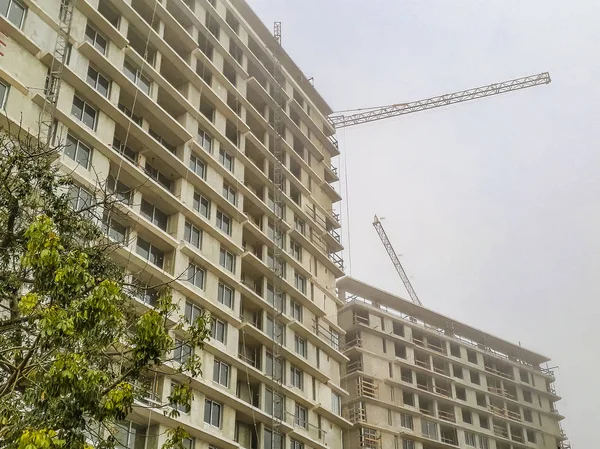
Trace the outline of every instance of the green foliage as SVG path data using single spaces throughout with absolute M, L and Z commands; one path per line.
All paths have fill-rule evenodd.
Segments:
M 57 172 L 54 150 L 39 148 L 33 139 L 23 136 L 19 139 L 0 132 L 0 307 L 0 448 L 25 449 L 86 448 L 89 436 L 93 434 L 96 447 L 111 448 L 116 442 L 107 430 L 127 417 L 142 392 L 137 387 L 140 376 L 158 370 L 174 349 L 173 331 L 191 345 L 199 347 L 208 336 L 209 317 L 205 314 L 189 327 L 176 313 L 178 309 L 166 285 L 155 309 L 139 312 L 130 306 L 129 286 L 121 268 L 109 256 L 115 245 L 104 238 L 95 220 L 112 207 L 109 196 L 96 191 L 97 203 L 87 211 L 73 211 L 66 191 L 73 180 Z M 192 399 L 189 387 L 182 385 L 172 393 L 172 404 L 186 404 Z M 200 372 L 200 359 L 196 356 L 175 371 L 196 375 Z M 167 447 L 178 448 L 186 434 L 180 428 L 170 431 Z

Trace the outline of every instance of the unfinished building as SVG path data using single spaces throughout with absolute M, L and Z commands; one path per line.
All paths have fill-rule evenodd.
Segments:
M 339 324 L 346 332 L 343 343 L 344 354 L 349 358 L 343 377 L 343 385 L 351 395 L 343 402 L 343 415 L 354 424 L 344 435 L 344 448 L 349 449 L 437 449 L 454 447 L 488 449 L 523 449 L 527 448 L 554 449 L 567 447 L 560 422 L 564 417 L 557 411 L 556 402 L 561 398 L 555 393 L 553 372 L 541 366 L 548 358 L 349 277 L 338 280 L 339 297 L 345 304 L 339 311 Z
M 156 303 L 155 285 L 171 285 L 181 314 L 191 321 L 203 309 L 213 316 L 212 337 L 202 350 L 203 374 L 192 379 L 193 397 L 190 409 L 182 409 L 178 418 L 163 415 L 173 384 L 188 380 L 164 375 L 142 381 L 147 392 L 118 434 L 119 448 L 160 448 L 168 429 L 183 425 L 189 436 L 184 445 L 189 449 L 338 448 L 347 422 L 341 416 L 340 365 L 346 360 L 338 348 L 336 278 L 343 275 L 338 217 L 332 207 L 341 198 L 331 185 L 339 179 L 330 159 L 339 154 L 333 128 L 327 119 L 331 109 L 244 0 L 8 0 L 0 2 L 0 29 L 6 36 L 0 66 L 0 100 L 4 128 L 8 120 L 14 130 L 20 125 L 37 137 L 41 122 L 49 122 L 56 134 L 55 144 L 65 144 L 57 163 L 78 183 L 71 193 L 74 208 L 93 202 L 92 193 L 98 184 L 106 185 L 121 201 L 120 212 L 100 223 L 110 238 L 123 244 L 115 255 L 132 280 L 146 288 L 145 293 L 131 299 L 139 308 L 152 308 Z M 281 162 L 282 194 L 279 202 L 274 201 L 274 166 Z M 198 348 L 186 347 L 172 355 L 181 363 Z M 274 291 L 274 272 L 281 273 L 279 295 Z M 283 243 L 278 260 L 273 253 L 275 239 Z M 274 130 L 275 117 L 280 123 L 277 134 Z M 277 141 L 281 157 L 274 156 Z M 64 57 L 64 65 L 52 63 Z M 276 221 L 281 231 L 275 238 Z M 59 92 L 51 80 L 60 82 Z M 271 351 L 275 339 L 278 353 Z

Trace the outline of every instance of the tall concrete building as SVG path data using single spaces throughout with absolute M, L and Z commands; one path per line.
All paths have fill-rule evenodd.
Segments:
M 344 449 L 429 449 L 456 448 L 503 449 L 561 449 L 569 447 L 560 425 L 562 418 L 555 405 L 560 398 L 555 393 L 553 372 L 540 366 L 548 362 L 548 358 L 349 277 L 338 280 L 339 297 L 346 303 L 339 312 L 339 323 L 346 332 L 344 340 L 345 354 L 350 358 L 342 382 L 351 395 L 343 404 L 343 413 L 354 425 L 344 436 Z
M 73 11 L 55 117 L 57 141 L 65 146 L 58 163 L 79 183 L 72 193 L 75 207 L 90 203 L 96 185 L 106 185 L 120 200 L 119 212 L 105 218 L 103 225 L 110 238 L 125 242 L 115 256 L 136 282 L 146 286 L 170 283 L 181 314 L 191 319 L 203 309 L 213 314 L 212 337 L 202 351 L 203 375 L 192 379 L 194 397 L 190 409 L 181 410 L 180 418 L 168 418 L 158 406 L 166 403 L 173 384 L 187 379 L 165 375 L 143 380 L 147 388 L 146 408 L 137 408 L 118 434 L 121 447 L 150 449 L 161 446 L 167 429 L 182 424 L 192 437 L 185 444 L 190 449 L 272 448 L 312 449 L 339 448 L 347 421 L 341 417 L 341 365 L 347 360 L 337 345 L 342 331 L 337 323 L 336 279 L 343 274 L 338 219 L 332 206 L 341 199 L 331 184 L 338 180 L 330 159 L 339 153 L 333 130 L 326 117 L 332 110 L 243 0 L 78 0 Z M 56 53 L 57 32 L 66 28 L 70 5 L 67 0 L 0 0 L 0 28 L 6 36 L 0 64 L 0 104 L 8 121 L 38 134 L 41 112 L 48 92 L 47 77 Z M 282 124 L 283 202 L 274 200 L 275 133 L 272 126 L 276 118 Z M 274 257 L 273 237 L 279 215 L 284 245 L 284 255 Z M 152 307 L 157 296 L 151 288 L 134 299 L 137 307 Z M 279 260 L 283 295 L 275 297 L 272 265 Z M 181 362 L 198 348 L 182 347 L 173 356 Z M 273 381 L 272 371 L 282 372 L 283 384 Z M 274 80 L 274 67 L 279 67 L 284 77 Z M 278 353 L 273 355 L 273 335 L 277 339 Z

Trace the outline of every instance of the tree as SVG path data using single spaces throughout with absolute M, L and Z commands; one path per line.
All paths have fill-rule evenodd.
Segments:
M 153 308 L 135 312 L 129 295 L 136 286 L 126 281 L 123 268 L 109 257 L 117 244 L 105 238 L 99 220 L 113 209 L 115 201 L 105 189 L 97 189 L 88 203 L 74 206 L 72 193 L 74 184 L 70 176 L 61 174 L 55 161 L 60 148 L 43 148 L 34 137 L 20 130 L 16 133 L 0 131 L 0 447 L 22 449 L 83 448 L 91 441 L 95 447 L 114 447 L 114 427 L 130 413 L 135 401 L 144 395 L 139 379 L 167 366 L 174 372 L 198 375 L 200 371 L 199 356 L 193 355 L 183 364 L 170 364 L 169 356 L 177 349 L 175 340 L 171 335 L 176 331 L 184 337 L 176 343 L 201 347 L 209 332 L 209 315 L 203 314 L 190 324 L 177 314 L 168 285 L 160 285 L 161 295 Z M 189 387 L 183 383 L 173 390 L 169 398 L 171 405 L 185 405 L 191 398 Z M 167 441 L 170 446 L 180 445 L 185 432 L 175 428 Z M 165 413 L 177 415 L 177 408 L 161 404 Z

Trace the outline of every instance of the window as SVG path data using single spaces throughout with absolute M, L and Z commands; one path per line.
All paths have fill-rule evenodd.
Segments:
M 341 396 L 333 392 L 332 393 L 332 404 L 331 408 L 332 412 L 338 415 L 341 415 L 341 400 L 342 402 Z
M 151 89 L 151 83 L 150 79 L 143 75 L 141 71 L 137 67 L 134 63 L 126 59 L 125 58 L 123 69 L 124 74 L 147 95 L 150 95 Z
M 429 438 L 436 439 L 437 441 L 438 437 L 437 424 L 434 422 L 428 420 L 422 419 L 421 420 L 422 434 L 427 437 Z
M 159 291 L 154 288 L 148 286 L 148 285 L 137 279 L 134 279 L 132 283 L 137 286 L 132 290 L 132 296 L 134 297 L 143 303 L 149 305 L 153 307 L 156 306 L 158 299 L 160 295 Z
M 479 419 L 480 427 L 484 428 L 489 429 L 489 421 L 488 417 L 480 414 L 479 417 Z
M 223 182 L 223 188 L 222 193 L 223 195 L 231 204 L 236 205 L 237 203 L 237 193 L 235 189 L 231 186 L 225 182 Z
M 525 421 L 529 422 L 533 422 L 533 418 L 532 411 L 529 409 L 524 408 L 523 411 L 523 416 Z
M 277 264 L 277 266 L 276 267 L 274 256 L 272 252 L 268 252 L 267 255 L 267 266 L 285 278 L 286 278 L 286 265 L 285 261 L 280 259 Z
M 26 8 L 20 2 L 13 0 L 0 0 L 0 14 L 7 18 L 10 22 L 18 28 L 21 28 L 25 14 Z
M 5 107 L 8 94 L 10 86 L 7 83 L 0 81 L 0 109 L 4 109 Z
M 200 127 L 198 127 L 197 141 L 202 148 L 209 153 L 212 153 L 212 143 L 213 141 L 211 136 L 205 131 Z
M 109 21 L 114 28 L 118 29 L 120 21 L 120 16 L 110 5 L 108 0 L 100 0 L 98 6 L 98 12 Z M 185 449 L 194 449 L 192 447 Z
M 526 371 L 522 369 L 519 369 L 520 377 L 520 378 L 522 382 L 529 383 L 529 373 Z
M 128 228 L 113 218 L 106 215 L 103 218 L 102 228 L 104 233 L 106 233 L 108 237 L 114 241 L 121 243 L 125 243 L 127 236 L 128 232 Z
M 272 353 L 267 351 L 266 358 L 266 374 L 271 377 L 275 380 L 279 381 L 280 379 L 283 383 L 284 377 L 284 373 L 283 369 L 284 363 L 281 357 L 274 358 Z
M 231 218 L 223 212 L 219 210 L 217 210 L 217 227 L 222 231 L 228 235 L 231 235 Z
M 191 154 L 190 157 L 189 168 L 201 178 L 206 180 L 206 172 L 207 168 L 205 162 L 194 154 Z
M 194 351 L 192 346 L 186 343 L 181 340 L 175 339 L 175 346 L 173 352 L 173 358 L 177 363 L 183 364 L 193 355 Z
M 139 127 L 143 127 L 142 126 L 143 121 L 141 117 L 133 113 L 133 111 L 128 108 L 124 105 L 124 104 L 120 103 L 118 105 L 118 109 L 124 113 L 127 117 L 131 118 L 133 122 L 137 124 Z
M 305 227 L 306 229 L 305 223 L 304 221 L 297 217 L 295 217 L 294 220 L 294 225 L 296 230 L 302 234 L 305 235 Z
M 479 445 L 480 449 L 489 449 L 489 443 L 488 438 L 480 435 L 479 438 Z
M 414 406 L 414 397 L 413 393 L 407 391 L 403 391 L 403 401 L 404 405 L 413 406 Z
M 462 409 L 462 418 L 463 422 L 470 424 L 472 424 L 472 415 L 470 411 L 465 409 Z
M 298 368 L 294 366 L 291 366 L 290 369 L 291 378 L 291 382 L 292 386 L 299 388 L 301 390 L 303 390 L 304 381 L 303 371 L 302 371 Z
M 301 262 L 302 260 L 302 248 L 298 243 L 293 240 L 290 239 L 290 247 L 292 254 L 294 258 Z
M 405 439 L 403 439 L 402 442 L 402 449 L 413 449 L 415 448 L 414 443 L 414 441 Z
M 93 195 L 83 187 L 75 185 L 71 185 L 69 188 L 69 193 L 70 203 L 72 207 L 75 211 L 80 211 L 84 209 L 88 208 L 92 205 L 93 201 Z
M 229 365 L 215 358 L 213 366 L 213 380 L 219 384 L 228 387 L 229 385 L 229 379 L 230 365 Z
M 477 354 L 475 351 L 468 349 L 467 350 L 467 356 L 468 360 L 470 363 L 477 364 Z
M 269 194 L 268 197 L 267 201 L 267 205 L 275 214 L 277 216 L 281 218 L 284 218 L 285 212 L 285 204 L 281 203 L 276 204 L 274 200 L 273 194 Z
M 176 146 L 170 143 L 158 133 L 151 128 L 150 128 L 148 132 L 150 136 L 167 149 L 173 153 L 177 152 L 176 151 Z
M 413 419 L 411 415 L 401 414 L 400 417 L 401 427 L 413 430 Z
M 87 83 L 90 85 L 102 95 L 108 98 L 110 91 L 110 80 L 93 67 L 90 65 L 87 72 Z
M 532 396 L 531 391 L 527 390 L 523 390 L 523 397 L 526 402 L 531 403 L 532 403 Z
M 211 333 L 211 337 L 216 340 L 224 344 L 226 343 L 226 323 L 218 319 L 214 318 L 212 320 Z
M 220 250 L 220 265 L 226 269 L 227 270 L 233 273 L 235 272 L 235 256 L 226 250 L 222 248 Z
M 154 206 L 149 202 L 142 198 L 140 212 L 142 216 L 155 225 L 164 231 L 168 230 L 167 229 L 168 217 L 166 213 L 162 212 L 161 210 Z
M 459 358 L 461 357 L 460 347 L 456 344 L 454 343 L 450 343 L 450 351 L 452 356 Z
M 458 378 L 463 379 L 463 369 L 461 366 L 453 365 L 452 366 L 452 370 L 454 377 Z
M 466 432 L 464 433 L 465 439 L 465 444 L 468 446 L 472 447 L 476 447 L 476 435 L 472 433 L 468 432 Z
M 121 181 L 118 181 L 112 174 L 107 177 L 106 186 L 109 193 L 113 195 L 115 199 L 127 205 L 131 204 L 133 189 L 132 189 Z
M 182 448 L 185 449 L 195 449 L 195 438 L 183 438 L 182 441 Z
M 460 400 L 466 401 L 466 391 L 463 387 L 457 386 L 455 386 L 456 392 L 456 398 Z
M 76 95 L 74 95 L 72 107 L 71 114 L 91 129 L 94 130 L 96 129 L 98 115 L 98 111 L 96 109 Z
M 284 419 L 284 410 L 285 398 L 281 395 L 278 394 L 267 388 L 265 391 L 265 408 L 267 413 L 279 419 Z
M 190 324 L 194 323 L 198 317 L 202 315 L 203 311 L 200 307 L 187 300 L 185 306 L 185 311 L 184 313 L 186 322 Z
M 146 426 L 129 421 L 125 421 L 116 424 L 116 431 L 114 435 L 115 439 L 115 448 L 122 449 L 134 449 L 138 447 L 144 447 L 146 443 L 146 436 L 148 433 L 148 429 Z
M 86 145 L 75 137 L 69 133 L 67 136 L 64 148 L 64 154 L 76 162 L 83 167 L 87 169 L 90 165 L 92 149 Z
M 229 287 L 220 282 L 219 281 L 218 288 L 218 301 L 222 304 L 230 308 L 233 308 L 234 290 Z
M 276 299 L 273 287 L 271 284 L 267 284 L 267 299 L 268 303 L 274 307 L 278 311 L 284 312 L 285 306 L 285 293 L 279 292 Z
M 284 449 L 284 435 L 276 431 L 272 431 L 271 429 L 265 428 L 264 433 L 264 444 L 263 449 Z
M 307 350 L 307 344 L 306 340 L 297 335 L 295 335 L 295 352 L 302 356 L 306 358 Z
M 137 241 L 136 250 L 137 254 L 149 262 L 158 267 L 162 269 L 164 261 L 164 252 L 154 246 L 150 243 L 138 236 Z
M 330 325 L 330 338 L 331 346 L 337 350 L 339 350 L 339 335 L 337 331 L 335 331 Z
M 306 278 L 301 275 L 297 273 L 295 273 L 295 285 L 296 289 L 297 289 L 304 294 L 306 294 L 306 290 L 307 284 Z
M 294 420 L 295 424 L 300 426 L 304 428 L 308 428 L 308 413 L 307 409 L 303 407 L 296 403 L 295 407 Z
M 200 249 L 202 245 L 202 231 L 187 221 L 185 222 L 184 237 L 185 241 Z
M 304 443 L 299 442 L 295 440 L 291 439 L 290 442 L 290 449 L 304 449 Z
M 475 384 L 479 385 L 480 383 L 480 378 L 479 373 L 476 372 L 471 370 L 470 373 L 470 378 L 472 383 Z
M 478 406 L 483 407 L 487 407 L 487 403 L 486 396 L 482 393 L 476 392 L 476 401 Z
M 132 162 L 135 163 L 137 162 L 137 156 L 138 156 L 137 152 L 126 146 L 120 140 L 115 137 L 113 139 L 112 148 L 116 151 L 124 156 Z
M 219 160 L 224 167 L 231 172 L 235 171 L 234 170 L 234 158 L 228 152 L 223 149 L 220 149 L 219 154 Z
M 527 441 L 535 444 L 536 442 L 536 438 L 535 431 L 532 429 L 526 429 L 527 439 Z
M 272 220 L 268 220 L 268 224 L 267 235 L 269 239 L 283 248 L 285 247 L 285 233 L 284 233 L 280 230 L 278 231 L 276 236 L 275 229 L 275 225 L 273 221 Z
M 193 208 L 202 215 L 206 217 L 206 218 L 210 218 L 210 201 L 197 192 L 194 192 L 193 203 Z
M 302 322 L 302 317 L 303 313 L 302 306 L 297 302 L 292 300 L 291 303 L 291 314 L 292 318 L 296 319 L 297 321 Z
M 151 165 L 147 160 L 145 165 L 144 170 L 149 177 L 155 180 L 165 188 L 170 191 L 172 187 L 172 183 L 170 178 L 164 174 L 158 169 Z
M 191 408 L 190 404 L 174 404 L 172 401 L 170 404 L 171 407 L 176 409 L 180 412 L 187 414 L 190 412 Z M 176 381 L 171 381 L 171 394 L 172 396 L 175 390 L 175 389 L 179 387 L 179 383 L 175 382 Z M 134 449 L 136 448 L 131 448 Z
M 204 289 L 204 285 L 206 273 L 205 270 L 194 264 L 190 263 L 188 267 L 188 281 L 200 289 Z
M 208 424 L 216 427 L 220 427 L 221 423 L 221 417 L 222 405 L 215 401 L 208 399 L 205 400 L 204 422 Z
M 267 316 L 266 328 L 267 334 L 279 344 L 284 345 L 285 343 L 285 332 L 284 325 L 278 321 L 274 321 L 272 316 Z
M 107 47 L 108 47 L 108 43 L 107 39 L 102 36 L 99 32 L 88 23 L 86 27 L 85 34 L 85 40 L 97 49 L 101 54 L 106 55 Z

